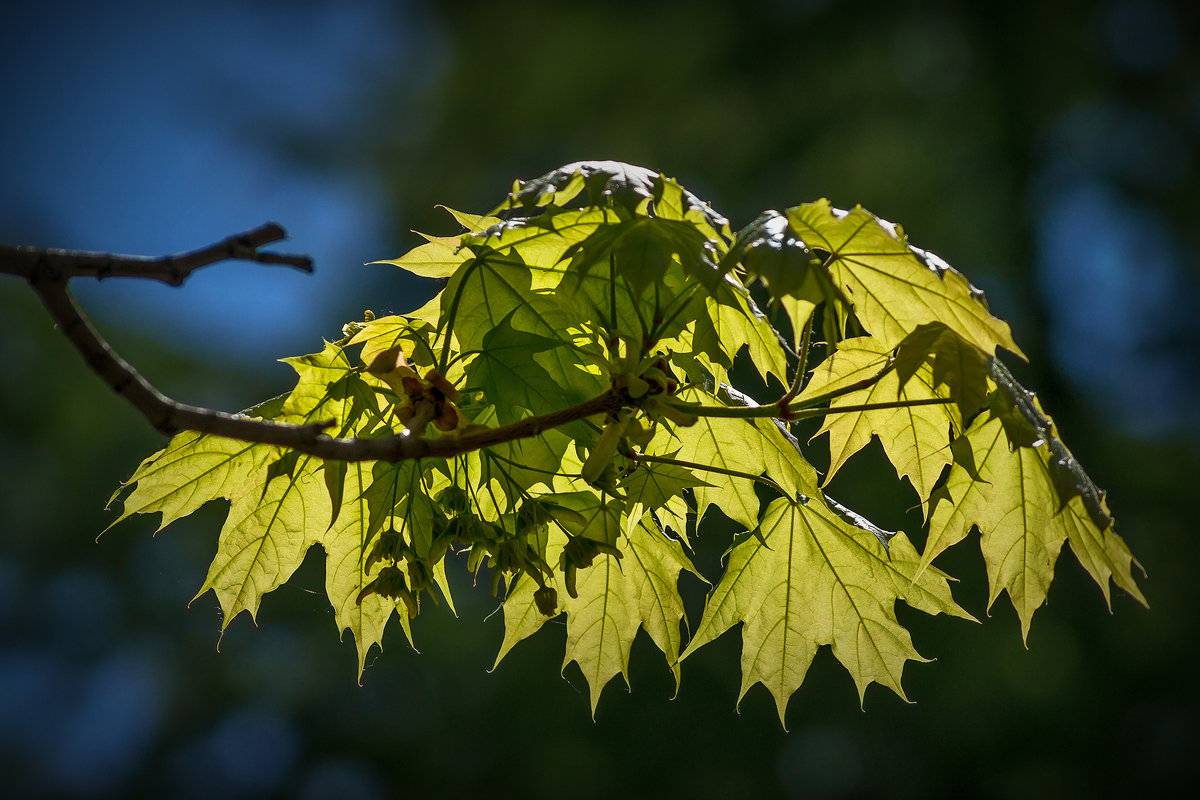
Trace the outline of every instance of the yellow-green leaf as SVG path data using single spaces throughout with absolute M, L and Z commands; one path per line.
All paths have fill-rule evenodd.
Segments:
M 1008 324 L 992 316 L 978 294 L 963 275 L 935 256 L 920 250 L 925 264 L 911 248 L 899 227 L 885 222 L 859 206 L 847 212 L 832 208 L 826 199 L 788 209 L 787 216 L 794 231 L 810 249 L 827 252 L 827 268 L 852 305 L 865 328 L 889 347 L 894 347 L 922 323 L 941 322 L 986 353 L 992 354 L 999 345 L 1017 354 L 1022 353 L 1013 340 Z
M 826 481 L 832 478 L 850 457 L 867 445 L 873 436 L 879 439 L 899 477 L 907 478 L 924 503 L 941 474 L 953 458 L 949 446 L 951 433 L 962 426 L 957 405 L 947 403 L 832 413 L 826 416 L 818 434 L 828 433 L 831 459 Z M 840 342 L 836 351 L 814 370 L 813 377 L 799 399 L 818 396 L 880 373 L 889 360 L 889 350 L 873 337 L 858 337 Z M 889 370 L 869 387 L 839 396 L 828 403 L 832 410 L 860 405 L 948 399 L 948 394 L 934 387 L 931 370 L 927 366 L 917 370 L 901 389 L 897 371 Z
M 891 538 L 890 552 L 872 533 L 851 525 L 824 504 L 822 498 L 811 498 L 805 505 L 777 499 L 766 508 L 758 537 L 748 536 L 731 550 L 724 575 L 708 598 L 700 625 L 681 658 L 685 658 L 735 625 L 742 622 L 742 683 L 738 702 L 753 685 L 760 682 L 773 694 L 782 724 L 788 700 L 801 685 L 818 647 L 827 644 L 853 677 L 861 699 L 869 683 L 878 682 L 905 698 L 900 680 L 906 660 L 924 660 L 913 647 L 908 631 L 895 619 L 894 604 L 900 599 L 923 611 L 971 618 L 953 600 L 945 575 L 927 572 L 917 577 L 918 556 L 903 533 Z
M 218 540 L 218 549 L 205 580 L 196 597 L 211 589 L 215 592 L 224 613 L 221 629 L 226 629 L 235 617 L 245 610 L 255 619 L 263 595 L 283 584 L 299 566 L 308 548 L 328 523 L 330 516 L 329 498 L 323 480 L 308 460 L 293 467 L 294 474 L 284 474 L 271 478 L 261 493 L 254 491 L 241 493 L 234 501 Z
M 989 582 L 989 607 L 1002 592 L 1007 592 L 1019 617 L 1023 638 L 1027 640 L 1032 617 L 1046 599 L 1059 552 L 1068 538 L 1075 553 L 1108 598 L 1109 577 L 1141 602 L 1145 602 L 1131 574 L 1132 557 L 1123 541 L 1110 528 L 1102 532 L 1084 509 L 1081 498 L 1073 497 L 1063 509 L 1050 472 L 1050 452 L 1046 441 L 1039 441 L 1033 446 L 1012 446 L 1001 419 L 989 411 L 980 414 L 954 446 L 955 462 L 945 483 L 931 498 L 930 528 L 921 563 L 930 564 L 942 551 L 965 538 L 973 528 L 978 529 Z
M 622 557 L 599 556 L 592 566 L 579 570 L 576 599 L 569 596 L 562 587 L 562 578 L 557 579 L 559 607 L 567 614 L 567 639 L 563 669 L 574 660 L 588 682 L 593 716 L 603 688 L 620 673 L 628 683 L 629 652 L 639 628 L 644 628 L 664 655 L 678 685 L 678 659 L 684 610 L 677 586 L 682 570 L 698 575 L 679 542 L 668 538 L 646 518 L 627 536 L 622 536 L 617 545 Z M 539 613 L 533 601 L 534 581 L 524 578 L 504 602 L 505 638 L 496 660 L 497 665 L 514 644 L 539 630 L 547 618 Z M 555 561 L 566 537 L 552 533 L 546 556 Z
M 334 620 L 339 632 L 350 631 L 356 644 L 360 682 L 366 658 L 371 648 L 377 645 L 381 650 L 385 628 L 392 614 L 397 608 L 395 602 L 376 594 L 368 594 L 358 601 L 359 596 L 383 566 L 381 562 L 368 571 L 366 564 L 371 545 L 370 514 L 366 492 L 372 482 L 372 465 L 368 463 L 347 464 L 342 507 L 333 525 L 321 535 L 319 540 L 326 554 L 326 591 L 334 612 Z M 402 627 L 411 645 L 412 639 L 406 610 L 401 606 L 399 616 Z
M 449 278 L 459 266 L 471 256 L 470 251 L 461 247 L 461 236 L 431 237 L 427 242 L 412 249 L 400 257 L 393 259 L 385 259 L 368 262 L 369 265 L 386 264 L 399 267 L 415 275 L 430 278 Z

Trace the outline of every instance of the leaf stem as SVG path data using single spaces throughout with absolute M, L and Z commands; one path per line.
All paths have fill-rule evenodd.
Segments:
M 902 408 L 927 405 L 942 405 L 952 403 L 952 399 L 942 398 L 924 398 L 924 399 L 862 404 L 832 407 L 808 407 L 798 410 L 784 409 L 778 402 L 760 406 L 707 406 L 696 404 L 672 402 L 673 406 L 682 412 L 704 417 L 735 418 L 741 419 L 770 418 L 789 420 L 805 419 L 833 414 L 874 410 Z
M 779 483 L 764 475 L 756 475 L 747 472 L 667 457 L 631 452 L 624 453 L 629 458 L 635 462 L 658 463 L 679 466 L 684 468 L 727 475 L 750 480 L 761 483 L 777 491 L 784 497 L 791 500 L 789 493 Z
M 786 415 L 789 411 L 789 403 L 801 392 L 806 371 L 807 360 L 810 344 L 812 325 L 812 315 L 810 315 L 803 328 L 798 354 L 795 374 L 791 385 L 787 391 L 777 402 L 782 413 Z

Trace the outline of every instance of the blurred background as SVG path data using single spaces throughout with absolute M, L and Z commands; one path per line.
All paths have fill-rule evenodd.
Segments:
M 487 674 L 503 630 L 492 599 L 459 580 L 459 620 L 436 608 L 417 621 L 418 656 L 395 628 L 356 686 L 352 643 L 337 641 L 316 551 L 289 585 L 266 598 L 256 628 L 243 616 L 216 650 L 218 607 L 210 595 L 184 608 L 204 574 L 224 511 L 215 504 L 153 539 L 154 519 L 131 520 L 94 541 L 113 516 L 102 509 L 110 492 L 161 440 L 82 366 L 22 284 L 0 279 L 0 536 L 0 773 L 15 796 L 463 796 L 1060 797 L 1155 793 L 1197 773 L 1197 534 L 1187 477 L 1200 471 L 1198 376 L 1200 21 L 1188 3 L 1169 0 L 944 4 L 793 2 L 644 4 L 208 2 L 5 4 L 0 14 L 0 241 L 150 254 L 187 249 L 275 218 L 293 233 L 287 248 L 316 256 L 316 276 L 231 263 L 199 273 L 183 290 L 120 282 L 77 285 L 79 298 L 118 349 L 174 397 L 234 410 L 289 388 L 290 371 L 273 358 L 312 351 L 363 310 L 408 311 L 436 287 L 364 261 L 396 255 L 418 242 L 410 230 L 454 231 L 435 203 L 484 212 L 500 199 L 514 177 L 533 177 L 569 160 L 613 158 L 663 169 L 743 225 L 760 210 L 827 196 L 903 223 L 913 240 L 940 253 L 981 285 L 1033 360 L 1023 372 L 1112 503 L 1124 535 L 1148 570 L 1149 612 L 1116 595 L 1113 613 L 1067 551 L 1026 650 L 1006 598 L 980 626 L 900 611 L 930 664 L 910 665 L 905 681 L 913 706 L 874 686 L 860 711 L 849 676 L 822 651 L 781 732 L 767 692 L 755 688 L 736 713 L 739 637 L 732 632 L 687 663 L 678 699 L 658 653 L 643 637 L 633 648 L 633 695 L 611 683 L 593 723 L 579 674 L 558 675 L 564 627 L 552 624 Z M 885 526 L 914 528 L 913 495 L 890 479 L 875 448 L 839 476 L 834 493 Z M 947 554 L 960 602 L 982 617 L 986 582 L 974 540 Z M 705 529 L 698 558 L 712 575 L 726 532 Z M 693 610 L 704 587 L 684 581 Z

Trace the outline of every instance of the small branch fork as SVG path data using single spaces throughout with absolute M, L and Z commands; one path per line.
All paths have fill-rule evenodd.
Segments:
M 503 426 L 468 429 L 460 435 L 447 435 L 433 439 L 407 434 L 367 438 L 335 438 L 323 433 L 334 423 L 287 424 L 188 405 L 165 396 L 114 351 L 76 305 L 67 288 L 70 279 L 121 277 L 153 280 L 180 287 L 195 270 L 226 260 L 288 266 L 308 273 L 314 269 L 309 256 L 264 252 L 260 248 L 286 238 L 286 231 L 277 223 L 269 223 L 200 249 L 158 258 L 53 249 L 0 246 L 0 273 L 25 279 L 90 369 L 133 406 L 160 432 L 169 436 L 187 430 L 250 442 L 282 447 L 331 461 L 398 461 L 430 457 L 450 457 L 515 440 L 532 437 L 550 429 L 600 414 L 608 414 L 635 403 L 618 390 L 609 390 L 585 402 Z M 788 405 L 797 392 L 802 368 L 796 384 L 780 402 L 751 409 L 706 408 L 679 403 L 679 408 L 703 415 L 794 419 L 819 413 L 817 409 L 798 411 Z M 808 399 L 805 407 L 831 398 Z M 899 404 L 877 404 L 869 407 L 892 407 Z
M 312 260 L 309 256 L 262 252 L 259 248 L 284 239 L 287 233 L 278 223 L 267 223 L 257 228 L 230 236 L 212 245 L 188 252 L 155 258 L 71 250 L 0 246 L 0 273 L 16 275 L 31 282 L 65 280 L 77 277 L 128 277 L 155 280 L 178 287 L 197 269 L 227 260 L 250 261 L 265 264 L 289 266 L 307 273 L 313 272 Z

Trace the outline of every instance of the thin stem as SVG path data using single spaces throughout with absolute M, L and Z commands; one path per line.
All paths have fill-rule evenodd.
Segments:
M 618 328 L 616 294 L 615 253 L 609 252 L 609 279 L 608 283 L 609 293 L 609 328 L 607 332 L 607 341 L 610 358 L 614 359 L 618 336 L 617 332 Z
M 811 313 L 803 328 L 797 358 L 796 371 L 791 385 L 785 394 L 777 402 L 781 411 L 785 416 L 789 411 L 789 404 L 801 391 L 805 375 L 812 328 L 812 316 Z
M 809 409 L 794 414 L 791 419 L 799 419 L 831 415 L 835 414 L 890 409 L 895 409 L 931 405 L 945 405 L 952 404 L 954 400 L 947 398 L 922 398 L 924 399 L 883 402 Z
M 630 451 L 624 454 L 635 462 L 658 463 L 678 466 L 690 469 L 715 473 L 746 479 L 761 483 L 777 491 L 786 498 L 791 499 L 790 495 L 782 486 L 772 479 L 764 475 L 756 475 L 742 471 L 683 460 L 634 452 Z
M 449 307 L 446 313 L 446 322 L 443 333 L 444 337 L 440 356 L 437 362 L 440 373 L 446 372 L 453 329 L 462 295 L 468 277 L 482 262 L 482 258 L 476 257 L 460 275 Z
M 777 403 L 759 406 L 707 406 L 696 404 L 671 402 L 674 407 L 685 413 L 706 417 L 747 419 L 760 418 L 774 418 L 784 420 L 806 419 L 840 413 L 930 405 L 945 405 L 954 401 L 943 398 L 927 398 L 916 400 L 910 400 L 831 407 L 804 408 L 799 410 L 785 410 Z

